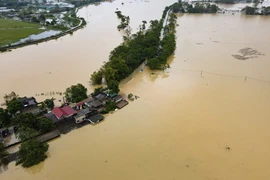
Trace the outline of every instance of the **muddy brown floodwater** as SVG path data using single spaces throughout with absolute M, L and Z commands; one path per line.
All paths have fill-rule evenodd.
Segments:
M 132 92 L 140 97 L 122 110 L 113 113 L 98 125 L 81 128 L 50 142 L 49 157 L 45 162 L 28 169 L 24 169 L 12 163 L 8 166 L 8 170 L 0 175 L 1 180 L 26 179 L 57 179 L 132 180 L 176 180 L 180 179 L 197 180 L 252 180 L 256 179 L 265 180 L 270 180 L 270 110 L 270 56 L 269 52 L 270 46 L 270 18 L 257 16 L 223 15 L 179 15 L 177 31 L 177 49 L 174 56 L 170 60 L 171 68 L 163 72 L 152 72 L 145 68 L 143 72 L 136 72 L 129 78 L 122 82 L 121 91 L 126 94 Z M 21 94 L 29 94 L 49 90 L 62 91 L 66 86 L 79 82 L 86 84 L 90 74 L 101 66 L 103 61 L 107 59 L 109 51 L 121 42 L 121 37 L 116 28 L 118 21 L 113 13 L 117 7 L 130 17 L 133 29 L 143 20 L 148 20 L 160 17 L 164 6 L 173 3 L 161 0 L 153 0 L 148 3 L 140 1 L 126 1 L 123 7 L 120 1 L 82 8 L 80 14 L 86 16 L 89 23 L 86 28 L 75 33 L 70 37 L 64 37 L 59 40 L 15 50 L 10 53 L 1 54 L 1 94 L 13 90 Z M 232 56 L 245 48 L 251 48 L 265 55 L 243 61 L 236 59 Z

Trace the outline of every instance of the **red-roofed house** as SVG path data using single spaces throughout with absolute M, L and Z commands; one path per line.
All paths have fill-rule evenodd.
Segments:
M 59 108 L 61 107 L 55 107 L 52 111 L 52 112 L 57 118 L 58 119 L 62 119 L 71 117 L 71 116 L 76 114 L 77 112 L 69 106 L 62 106 L 64 107 Z

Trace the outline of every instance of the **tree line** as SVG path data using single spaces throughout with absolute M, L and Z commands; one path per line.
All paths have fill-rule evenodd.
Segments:
M 270 6 L 266 7 L 262 7 L 260 8 L 248 6 L 246 7 L 242 10 L 246 15 L 270 15 Z
M 129 76 L 140 64 L 146 60 L 148 60 L 148 66 L 152 69 L 160 69 L 161 64 L 166 60 L 169 54 L 170 56 L 172 52 L 176 48 L 169 45 L 170 42 L 174 46 L 175 37 L 171 33 L 173 31 L 168 30 L 163 41 L 161 43 L 160 38 L 162 27 L 167 10 L 168 12 L 168 7 L 164 10 L 163 15 L 161 20 L 153 20 L 149 22 L 149 27 L 147 30 L 146 27 L 147 21 L 142 21 L 142 26 L 141 24 L 137 33 L 133 34 L 128 38 L 124 38 L 126 40 L 112 51 L 111 52 L 109 57 L 109 61 L 104 64 L 98 71 L 96 71 L 91 75 L 90 80 L 93 85 L 101 84 L 104 79 L 108 87 L 112 93 L 117 93 L 120 91 L 119 86 L 119 82 L 123 79 Z M 116 11 L 118 18 L 123 18 L 121 13 Z
M 200 3 L 196 2 L 194 6 L 191 4 L 187 2 L 183 2 L 179 1 L 180 2 L 174 3 L 171 7 L 172 11 L 175 13 L 217 13 L 218 9 L 219 9 L 217 5 L 208 3 Z

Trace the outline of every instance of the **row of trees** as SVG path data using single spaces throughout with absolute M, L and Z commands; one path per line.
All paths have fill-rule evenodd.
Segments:
M 245 13 L 245 14 L 250 15 L 270 15 L 270 6 L 268 7 L 261 7 L 261 8 L 246 6 L 248 7 L 245 7 L 242 11 L 246 12 Z
M 143 21 L 140 27 L 138 32 L 130 36 L 130 38 L 126 38 L 124 42 L 113 50 L 110 54 L 109 61 L 104 64 L 100 69 L 92 74 L 90 80 L 93 85 L 100 84 L 105 80 L 109 89 L 114 93 L 119 93 L 119 82 L 131 74 L 143 61 L 148 60 L 148 66 L 152 69 L 161 69 L 166 63 L 168 57 L 174 52 L 176 46 L 175 35 L 176 17 L 174 14 L 170 14 L 169 23 L 165 28 L 164 38 L 161 42 L 160 38 L 162 27 L 166 14 L 170 7 L 166 7 L 163 13 L 162 19 L 160 21 L 156 20 L 150 21 L 149 29 L 146 30 L 146 26 L 147 22 Z M 115 12 L 119 18 L 125 20 L 126 18 L 122 15 L 120 11 Z
M 217 5 L 208 3 L 195 3 L 195 5 L 193 5 L 187 2 L 177 2 L 179 3 L 174 3 L 171 7 L 172 11 L 175 13 L 216 13 L 218 10 L 219 9 Z
M 167 63 L 167 59 L 173 54 L 176 48 L 176 38 L 175 34 L 176 30 L 175 31 L 176 27 L 177 21 L 176 23 L 177 18 L 175 14 L 174 13 L 170 13 L 168 19 L 168 24 L 164 27 L 163 38 L 164 39 L 160 39 L 160 48 L 158 56 L 155 57 L 151 59 L 149 59 L 148 64 L 148 66 L 152 69 L 164 69 Z M 162 22 L 162 24 L 164 20 L 168 11 L 171 7 L 166 7 L 163 13 Z
M 131 37 L 125 41 L 111 52 L 109 57 L 109 61 L 102 66 L 99 71 L 93 73 L 90 79 L 93 84 L 101 84 L 103 79 L 106 81 L 108 87 L 112 93 L 119 93 L 119 82 L 123 79 L 130 75 L 141 63 L 147 59 L 152 59 L 158 55 L 159 45 L 159 40 L 160 32 L 162 28 L 162 23 L 156 20 L 150 22 L 150 26 L 148 30 L 145 30 L 145 28 L 140 28 L 139 32 L 135 34 L 131 35 Z M 145 27 L 146 21 L 144 21 L 141 27 Z

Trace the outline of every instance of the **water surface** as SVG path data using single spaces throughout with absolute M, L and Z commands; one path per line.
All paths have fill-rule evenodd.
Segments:
M 177 49 L 174 56 L 170 58 L 171 68 L 163 72 L 155 71 L 153 75 L 146 67 L 140 74 L 139 69 L 129 78 L 122 82 L 121 90 L 124 94 L 132 93 L 141 97 L 123 109 L 112 114 L 101 123 L 94 126 L 88 126 L 70 133 L 50 142 L 49 157 L 45 162 L 28 169 L 23 169 L 11 163 L 8 170 L 0 175 L 1 179 L 89 179 L 102 180 L 106 179 L 153 180 L 175 179 L 202 180 L 252 180 L 257 179 L 266 180 L 270 178 L 269 168 L 270 164 L 270 111 L 270 83 L 252 79 L 270 81 L 270 63 L 269 59 L 270 39 L 270 21 L 269 17 L 256 16 L 208 15 L 179 15 L 177 31 Z M 148 3 L 139 1 L 121 6 L 121 1 L 101 4 L 100 6 L 90 6 L 81 10 L 80 14 L 86 16 L 89 23 L 85 29 L 77 31 L 72 37 L 66 36 L 57 41 L 53 41 L 35 46 L 31 46 L 0 55 L 1 59 L 0 73 L 3 78 L 1 91 L 5 92 L 12 89 L 24 94 L 49 90 L 53 88 L 62 90 L 65 86 L 79 82 L 87 85 L 89 74 L 100 67 L 107 58 L 110 51 L 121 42 L 121 37 L 116 27 L 119 22 L 114 14 L 115 7 L 121 7 L 125 15 L 130 14 L 133 29 L 143 20 L 150 20 L 161 16 L 164 6 L 171 3 L 159 0 Z M 243 61 L 235 59 L 232 55 L 237 54 L 239 50 L 249 46 L 265 55 Z M 23 68 L 29 68 L 33 71 L 32 75 L 25 73 Z M 14 72 L 9 72 L 14 66 Z M 31 51 L 33 58 L 29 58 Z

